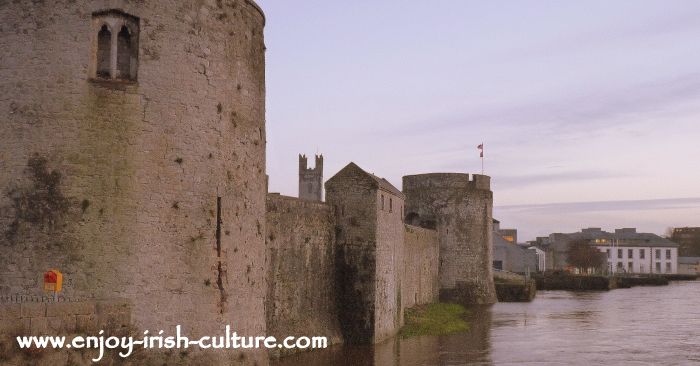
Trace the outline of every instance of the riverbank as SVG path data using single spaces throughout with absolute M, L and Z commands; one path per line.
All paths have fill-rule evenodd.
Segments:
M 502 271 L 496 271 L 494 274 L 494 281 L 498 302 L 529 302 L 533 300 L 536 294 L 537 290 L 536 282 L 532 279 L 528 279 L 521 275 Z
M 419 306 L 405 310 L 405 324 L 402 328 L 399 334 L 401 338 L 407 338 L 419 336 L 434 336 L 447 335 L 460 332 L 464 332 L 468 330 L 469 326 L 465 318 L 469 311 L 462 306 L 457 304 L 439 303 Z
M 537 274 L 533 275 L 538 290 L 559 290 L 582 291 L 606 291 L 619 288 L 628 288 L 636 286 L 663 286 L 668 285 L 670 281 L 690 281 L 698 279 L 697 275 L 668 274 L 650 275 L 628 275 L 614 276 L 592 275 L 576 275 L 563 272 L 553 273 Z

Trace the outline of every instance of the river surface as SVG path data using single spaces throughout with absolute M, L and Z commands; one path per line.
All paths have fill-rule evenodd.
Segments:
M 681 365 L 700 364 L 700 281 L 672 282 L 669 286 L 653 287 L 638 287 L 601 292 L 540 291 L 532 303 L 500 303 L 491 307 L 471 309 L 470 322 L 471 329 L 468 333 L 437 337 L 421 337 L 405 340 L 394 340 L 373 346 L 359 347 L 341 346 L 287 357 L 273 363 L 274 366 L 304 365 L 309 366 L 323 365 L 354 366 L 372 365 L 383 366 L 529 365 Z

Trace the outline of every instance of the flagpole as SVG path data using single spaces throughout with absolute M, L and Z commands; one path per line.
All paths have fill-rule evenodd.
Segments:
M 484 155 L 483 151 L 484 149 L 483 147 L 484 145 L 482 140 L 482 144 L 481 147 L 482 145 L 481 158 L 482 168 L 481 172 L 483 176 L 484 174 Z

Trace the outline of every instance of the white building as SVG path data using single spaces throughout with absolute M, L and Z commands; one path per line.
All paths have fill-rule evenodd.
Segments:
M 537 271 L 542 272 L 546 270 L 546 252 L 541 249 L 537 247 L 533 246 L 532 246 L 527 249 L 535 251 L 537 259 Z
M 601 231 L 601 233 L 610 235 L 601 235 L 597 238 L 591 240 L 591 244 L 607 255 L 608 269 L 615 273 L 643 273 L 674 274 L 678 273 L 678 244 L 654 234 L 646 233 L 637 233 L 635 228 L 616 229 L 614 234 Z

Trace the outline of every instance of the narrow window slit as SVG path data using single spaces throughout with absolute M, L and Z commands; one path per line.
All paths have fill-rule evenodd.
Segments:
M 217 218 L 216 225 L 216 243 L 217 257 L 221 257 L 221 227 L 222 223 L 221 212 L 221 197 L 217 197 L 217 209 L 216 214 Z

